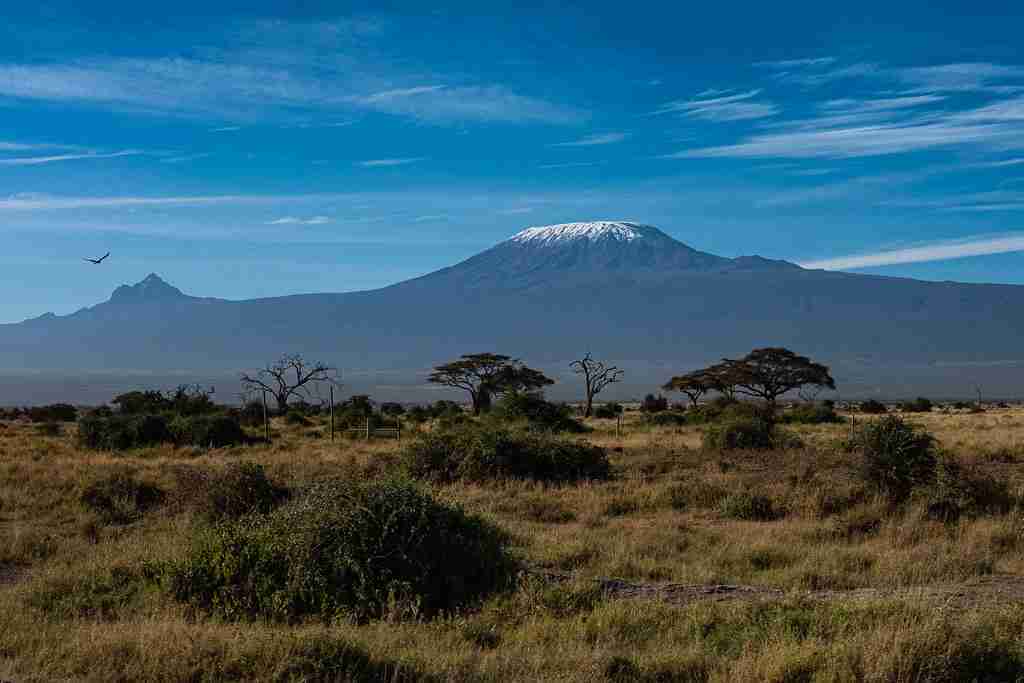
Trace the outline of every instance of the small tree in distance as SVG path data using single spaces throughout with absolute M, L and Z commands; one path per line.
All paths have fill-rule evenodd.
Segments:
M 244 372 L 240 379 L 247 394 L 266 392 L 274 397 L 279 414 L 287 412 L 289 401 L 294 397 L 309 403 L 322 403 L 323 399 L 317 391 L 322 384 L 338 385 L 336 369 L 321 362 L 308 362 L 299 354 L 285 354 L 279 359 L 253 375 Z
M 713 389 L 712 382 L 712 378 L 707 375 L 706 371 L 696 371 L 674 377 L 662 387 L 668 391 L 679 391 L 688 397 L 691 403 L 692 407 L 696 407 L 701 397 Z
M 584 418 L 592 415 L 594 397 L 602 391 L 607 385 L 621 381 L 624 371 L 614 366 L 607 366 L 602 362 L 594 360 L 589 352 L 583 358 L 572 362 L 570 366 L 576 374 L 582 374 L 584 378 L 586 399 L 584 413 Z
M 785 348 L 770 347 L 753 350 L 743 358 L 736 360 L 724 359 L 724 364 L 728 371 L 727 376 L 734 382 L 735 390 L 748 396 L 763 399 L 768 405 L 770 411 L 774 411 L 775 404 L 778 397 L 790 391 L 809 386 L 835 389 L 835 384 L 828 367 L 814 362 Z
M 474 415 L 478 415 L 489 410 L 494 397 L 513 391 L 519 392 L 535 390 L 554 383 L 541 372 L 525 366 L 518 360 L 504 355 L 489 353 L 463 354 L 458 360 L 437 366 L 428 377 L 428 382 L 465 390 L 470 394 Z

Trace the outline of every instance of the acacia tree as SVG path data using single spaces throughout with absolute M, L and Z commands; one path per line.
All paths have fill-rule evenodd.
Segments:
M 723 363 L 728 370 L 727 376 L 734 382 L 736 391 L 752 397 L 764 399 L 768 405 L 770 413 L 774 412 L 775 403 L 778 397 L 792 390 L 808 387 L 835 389 L 835 383 L 827 366 L 812 361 L 785 348 L 770 347 L 753 350 L 743 358 L 736 360 L 724 359 Z
M 541 372 L 525 366 L 518 360 L 504 355 L 488 353 L 463 354 L 458 360 L 437 366 L 428 377 L 428 382 L 461 389 L 468 392 L 472 401 L 474 416 L 489 410 L 493 397 L 509 392 L 534 390 L 554 383 Z
M 731 400 L 735 398 L 737 379 L 737 375 L 733 367 L 726 363 L 719 363 L 699 371 L 707 384 L 708 389 L 714 391 Z
M 594 397 L 602 391 L 607 385 L 621 381 L 625 371 L 614 366 L 607 366 L 602 362 L 594 360 L 589 352 L 583 358 L 572 362 L 570 366 L 576 374 L 582 374 L 585 382 L 586 402 L 584 416 L 591 417 Z
M 690 400 L 692 407 L 696 407 L 701 397 L 713 389 L 712 383 L 713 379 L 703 370 L 698 370 L 682 375 L 674 377 L 662 387 L 668 391 L 678 391 L 686 395 Z
M 245 392 L 250 395 L 257 392 L 266 392 L 272 395 L 276 401 L 278 413 L 287 412 L 289 401 L 295 397 L 309 403 L 322 403 L 323 399 L 319 394 L 319 387 L 324 384 L 338 385 L 336 369 L 324 363 L 306 361 L 300 354 L 286 354 L 253 375 L 243 372 L 241 379 Z

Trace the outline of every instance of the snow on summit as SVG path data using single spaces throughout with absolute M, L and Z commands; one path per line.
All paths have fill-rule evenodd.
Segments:
M 656 228 L 632 222 L 614 221 L 597 221 L 593 222 L 578 222 L 546 226 L 530 227 L 518 233 L 510 239 L 514 242 L 548 246 L 580 240 L 612 240 L 630 242 L 652 234 L 662 234 Z

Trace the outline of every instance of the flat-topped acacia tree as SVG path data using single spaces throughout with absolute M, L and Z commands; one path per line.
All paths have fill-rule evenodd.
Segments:
M 787 349 L 779 347 L 769 347 L 753 350 L 741 359 L 723 359 L 721 375 L 727 378 L 737 392 L 751 397 L 763 399 L 768 405 L 769 410 L 773 412 L 777 398 L 790 391 L 810 386 L 835 390 L 835 383 L 827 366 L 814 362 Z
M 518 360 L 504 355 L 489 353 L 463 354 L 458 360 L 437 366 L 428 378 L 429 382 L 465 390 L 470 394 L 474 415 L 478 415 L 489 410 L 493 397 L 515 391 L 530 391 L 555 383 L 540 371 L 527 367 Z
M 676 376 L 663 385 L 663 389 L 667 391 L 678 391 L 689 397 L 692 407 L 696 407 L 701 397 L 715 388 L 715 379 L 704 370 L 699 370 Z

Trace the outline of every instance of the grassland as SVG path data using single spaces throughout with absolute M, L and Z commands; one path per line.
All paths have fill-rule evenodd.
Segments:
M 278 680 L 632 681 L 903 681 L 1018 680 L 1024 673 L 1024 509 L 964 517 L 952 522 L 933 521 L 915 501 L 897 506 L 866 489 L 858 473 L 858 454 L 843 448 L 850 424 L 791 426 L 805 445 L 785 451 L 720 453 L 702 450 L 700 427 L 649 427 L 630 413 L 619 438 L 611 421 L 592 420 L 584 438 L 609 450 L 616 475 L 609 481 L 557 486 L 528 482 L 434 485 L 433 492 L 510 531 L 516 555 L 528 567 L 515 590 L 492 598 L 479 609 L 430 620 L 388 619 L 363 623 L 224 621 L 187 609 L 144 578 L 146 566 L 180 557 L 203 521 L 194 505 L 196 477 L 241 461 L 261 463 L 272 480 L 292 488 L 334 476 L 372 477 L 393 467 L 400 446 L 391 440 L 325 439 L 323 426 L 275 423 L 273 444 L 206 450 L 162 446 L 116 454 L 78 450 L 71 424 L 59 435 L 46 435 L 29 423 L 0 425 L 0 679 L 129 681 Z M 974 471 L 1007 483 L 1014 494 L 1024 494 L 1024 408 L 990 409 L 983 413 L 934 413 L 907 416 L 936 435 L 941 446 Z M 166 499 L 135 519 L 110 524 L 80 502 L 85 487 L 114 473 L 129 473 L 166 491 Z

